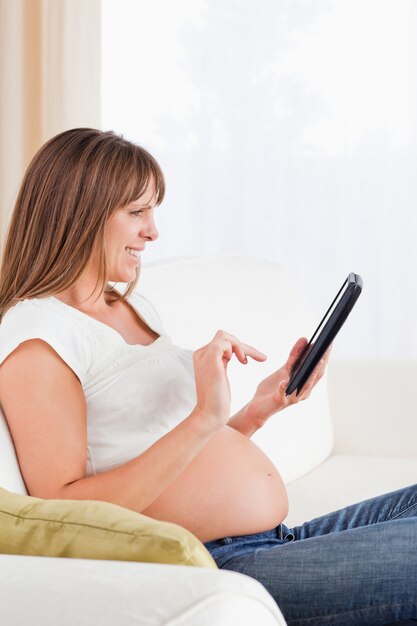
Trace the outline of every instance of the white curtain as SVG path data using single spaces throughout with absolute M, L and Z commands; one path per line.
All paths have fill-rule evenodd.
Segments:
M 1 95 L 0 118 L 0 245 L 3 241 L 8 220 L 23 173 L 29 161 L 42 143 L 58 132 L 76 126 L 100 127 L 100 72 L 101 0 L 0 0 L 0 89 Z
M 363 275 L 364 292 L 335 345 L 335 356 L 417 357 L 417 304 L 415 242 L 417 231 L 417 3 L 413 0 L 222 0 L 103 0 L 102 79 L 102 124 L 144 145 L 160 160 L 167 177 L 167 200 L 157 212 L 161 239 L 148 247 L 144 262 L 179 255 L 234 253 L 259 256 L 283 263 L 293 275 L 319 317 L 349 271 Z

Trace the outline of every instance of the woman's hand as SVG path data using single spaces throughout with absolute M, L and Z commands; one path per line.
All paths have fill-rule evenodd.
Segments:
M 220 329 L 208 344 L 194 352 L 193 357 L 197 397 L 196 412 L 201 415 L 206 422 L 215 429 L 219 428 L 228 422 L 230 415 L 231 394 L 229 381 L 227 375 L 227 366 L 234 353 L 241 364 L 247 364 L 247 356 L 257 361 L 263 361 L 267 358 L 262 352 L 240 341 L 232 335 Z
M 306 338 L 300 338 L 293 347 L 287 361 L 282 367 L 262 381 L 258 386 L 255 395 L 245 408 L 245 415 L 248 421 L 258 428 L 262 426 L 269 417 L 287 407 L 309 397 L 310 393 L 317 383 L 324 375 L 327 363 L 330 355 L 331 347 L 327 350 L 298 396 L 295 391 L 291 395 L 286 396 L 285 392 L 289 381 L 292 369 L 308 343 Z

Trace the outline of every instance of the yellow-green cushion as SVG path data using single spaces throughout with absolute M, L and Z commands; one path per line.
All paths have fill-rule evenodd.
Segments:
M 12 493 L 0 488 L 0 553 L 26 555 L 150 562 L 171 564 L 192 565 L 201 567 L 216 568 L 215 562 L 203 544 L 189 531 L 176 524 L 159 521 L 116 505 L 99 501 L 45 500 L 28 496 Z

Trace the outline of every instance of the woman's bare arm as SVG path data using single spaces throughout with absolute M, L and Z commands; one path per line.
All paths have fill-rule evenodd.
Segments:
M 131 461 L 111 470 L 85 478 L 87 440 L 86 435 L 86 401 L 80 382 L 72 370 L 45 341 L 35 339 L 24 342 L 0 366 L 0 398 L 13 438 L 21 469 L 28 491 L 31 495 L 44 498 L 89 499 L 109 501 L 140 512 L 150 505 L 187 466 L 217 429 L 197 408 L 171 431 L 161 438 L 143 453 Z

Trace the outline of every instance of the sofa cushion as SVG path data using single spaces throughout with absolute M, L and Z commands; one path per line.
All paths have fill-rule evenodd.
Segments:
M 290 505 L 289 513 L 284 523 L 288 526 L 294 526 L 361 501 L 417 483 L 417 458 L 404 459 L 398 458 L 349 455 L 334 455 L 307 475 L 287 485 Z
M 231 571 L 160 564 L 0 555 L 0 571 L 1 577 L 0 608 L 1 624 L 8 626 L 286 626 L 285 621 L 273 598 L 258 581 L 246 575 Z
M 188 565 L 216 568 L 215 562 L 204 546 L 191 532 L 173 523 L 162 522 L 113 504 L 97 501 L 45 500 L 24 495 L 12 493 L 0 488 L 0 553 L 25 555 L 132 561 Z

